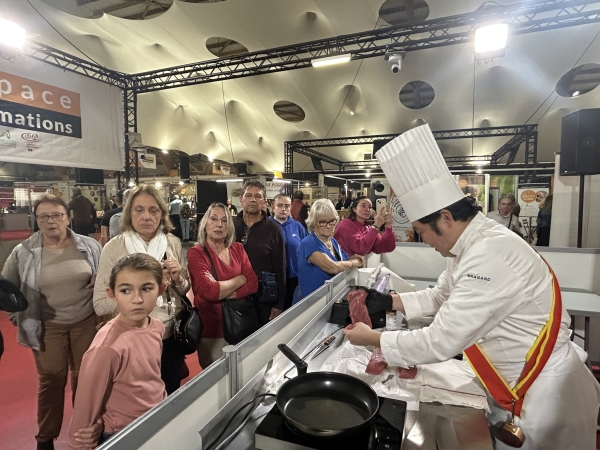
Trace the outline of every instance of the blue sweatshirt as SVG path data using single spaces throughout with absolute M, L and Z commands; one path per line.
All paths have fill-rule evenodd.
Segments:
M 307 236 L 307 232 L 300 222 L 295 221 L 290 215 L 285 223 L 281 223 L 272 216 L 268 218 L 282 227 L 285 242 L 286 260 L 286 278 L 294 278 L 298 277 L 298 251 L 301 241 Z

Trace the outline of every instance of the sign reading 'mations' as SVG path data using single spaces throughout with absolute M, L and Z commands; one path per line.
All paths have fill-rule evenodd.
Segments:
M 11 74 L 0 71 L 0 126 L 4 126 L 82 139 L 80 97 L 78 93 Z

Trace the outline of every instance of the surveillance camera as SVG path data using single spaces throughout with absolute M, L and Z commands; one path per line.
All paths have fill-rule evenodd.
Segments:
M 405 56 L 407 52 L 399 52 L 401 51 L 393 52 L 389 51 L 385 53 L 384 59 L 392 64 L 391 69 L 392 73 L 396 74 L 400 72 L 402 65 L 402 60 Z
M 140 159 L 143 160 L 147 159 L 146 158 L 146 156 L 144 155 L 140 155 Z

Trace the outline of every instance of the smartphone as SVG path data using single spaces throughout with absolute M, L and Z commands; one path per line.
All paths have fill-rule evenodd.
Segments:
M 376 212 L 380 211 L 381 208 L 387 206 L 387 199 L 385 198 L 378 198 L 376 201 L 375 210 Z

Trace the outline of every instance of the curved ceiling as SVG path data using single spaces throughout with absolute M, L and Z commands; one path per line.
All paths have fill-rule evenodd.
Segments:
M 600 107 L 600 89 L 575 97 L 558 97 L 554 86 L 564 74 L 577 65 L 600 62 L 600 24 L 593 24 L 510 37 L 505 57 L 479 64 L 474 61 L 471 45 L 465 44 L 409 52 L 404 59 L 400 73 L 392 74 L 390 63 L 381 58 L 371 58 L 336 66 L 294 70 L 143 94 L 138 96 L 138 131 L 142 133 L 144 143 L 158 148 L 177 149 L 192 154 L 200 153 L 229 162 L 253 161 L 257 171 L 283 170 L 283 142 L 288 140 L 400 133 L 426 120 L 433 129 L 446 129 L 539 123 L 539 161 L 551 161 L 560 141 L 560 118 L 575 109 Z M 0 15 L 23 26 L 31 38 L 79 57 L 91 59 L 108 68 L 129 74 L 216 58 L 205 46 L 210 37 L 225 36 L 244 45 L 250 52 L 389 26 L 377 17 L 384 0 L 230 0 L 219 2 L 185 2 L 176 0 L 164 13 L 141 20 L 131 20 L 106 14 L 94 19 L 76 16 L 74 11 L 63 12 L 50 5 L 59 0 L 2 0 Z M 491 154 L 505 142 L 507 137 L 474 140 L 442 141 L 439 147 L 448 156 Z M 435 96 L 430 105 L 420 109 L 409 109 L 400 102 L 399 91 L 412 81 L 424 81 L 433 87 Z M 428 0 L 429 12 L 428 20 L 473 11 L 481 5 L 482 1 L 462 0 Z M 287 122 L 278 117 L 273 105 L 281 101 L 297 104 L 304 112 L 305 118 L 298 122 Z M 329 148 L 328 153 L 341 160 L 360 160 L 370 147 Z M 72 0 L 84 7 L 118 2 L 114 0 Z M 295 170 L 310 166 L 310 158 L 296 157 Z

